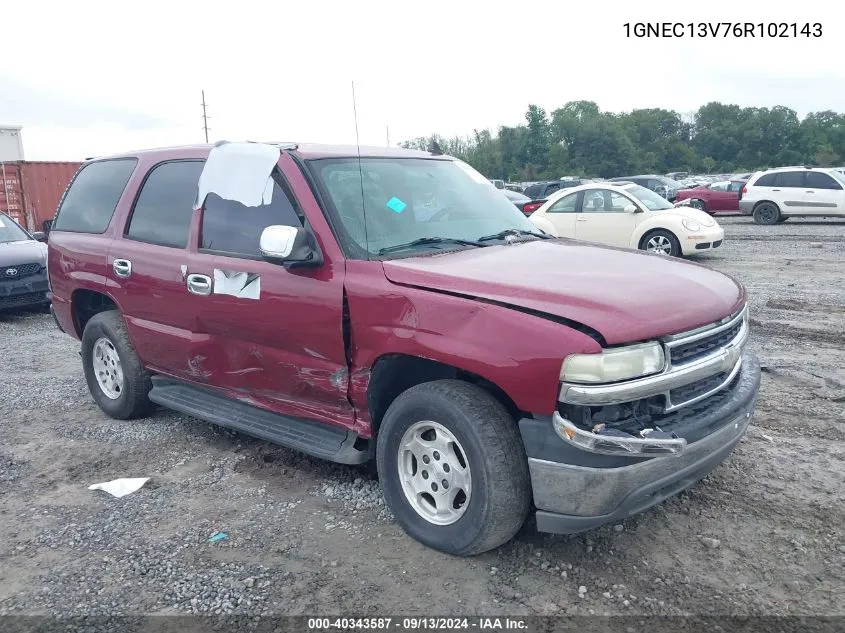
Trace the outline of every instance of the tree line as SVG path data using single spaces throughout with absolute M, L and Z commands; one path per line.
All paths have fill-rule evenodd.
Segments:
M 633 110 L 629 113 L 605 112 L 592 101 L 572 101 L 548 114 L 543 108 L 529 104 L 523 125 L 499 127 L 498 132 L 475 130 L 470 136 L 447 138 L 435 134 L 406 141 L 401 146 L 414 149 L 437 150 L 464 160 L 488 177 L 514 181 L 557 179 L 563 176 L 608 177 L 677 171 L 696 173 L 731 173 L 789 165 L 840 166 L 845 159 L 845 115 L 830 111 L 813 112 L 800 121 L 795 111 L 786 107 L 758 108 L 712 102 L 700 107 L 694 115 L 685 119 L 677 112 L 658 108 Z

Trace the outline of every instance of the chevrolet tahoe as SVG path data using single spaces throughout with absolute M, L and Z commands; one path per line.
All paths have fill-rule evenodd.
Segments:
M 696 483 L 726 459 L 746 432 L 755 407 L 760 378 L 760 363 L 745 347 L 749 329 L 746 291 L 740 282 L 706 267 L 653 254 L 553 237 L 539 229 L 474 168 L 451 157 L 410 150 L 275 143 L 226 143 L 143 151 L 86 161 L 68 188 L 49 233 L 49 277 L 56 321 L 62 330 L 81 341 L 82 367 L 93 399 L 107 415 L 119 419 L 141 418 L 159 405 L 338 463 L 376 466 L 387 505 L 406 532 L 428 546 L 457 555 L 478 554 L 509 541 L 533 511 L 539 531 L 572 534 L 627 518 Z

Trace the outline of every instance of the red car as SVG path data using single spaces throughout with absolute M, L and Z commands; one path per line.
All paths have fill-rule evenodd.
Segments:
M 676 201 L 689 200 L 689 205 L 696 208 L 712 214 L 723 212 L 739 212 L 739 194 L 747 181 L 741 180 L 732 180 L 713 183 L 689 189 L 680 190 L 677 194 Z
M 745 289 L 729 277 L 706 267 L 661 256 L 548 237 L 478 172 L 455 158 L 410 150 L 254 143 L 228 143 L 133 153 L 86 162 L 71 183 L 49 234 L 49 277 L 58 328 L 81 340 L 81 363 L 92 397 L 106 414 L 119 419 L 145 417 L 159 405 L 344 465 L 375 462 L 387 504 L 405 531 L 428 546 L 467 556 L 494 548 L 514 537 L 534 504 L 540 531 L 570 533 L 621 520 L 693 485 L 726 459 L 744 435 L 755 407 L 760 379 L 759 361 L 744 348 L 749 326 Z

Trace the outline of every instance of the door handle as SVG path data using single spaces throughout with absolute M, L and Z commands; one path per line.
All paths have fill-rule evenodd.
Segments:
M 128 278 L 132 272 L 132 265 L 131 261 L 124 259 L 115 259 L 113 262 L 113 270 L 116 276 L 124 278 Z
M 580 222 L 584 222 L 587 221 L 587 218 L 579 217 L 580 218 L 576 218 L 576 221 Z
M 778 189 L 772 189 L 772 191 L 776 192 L 780 192 L 782 190 Z
M 813 190 L 806 190 L 805 193 L 815 193 L 815 191 Z
M 193 294 L 201 296 L 207 296 L 211 294 L 212 290 L 212 283 L 211 278 L 205 275 L 195 274 L 191 274 L 187 276 L 187 289 Z

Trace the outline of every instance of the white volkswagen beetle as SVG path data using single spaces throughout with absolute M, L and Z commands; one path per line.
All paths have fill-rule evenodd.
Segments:
M 720 247 L 724 239 L 724 231 L 713 218 L 706 213 L 687 206 L 676 206 L 652 191 L 636 184 L 603 182 L 588 184 L 555 192 L 543 205 L 531 214 L 530 218 L 538 228 L 554 235 L 622 247 L 638 249 L 675 256 L 705 252 Z

